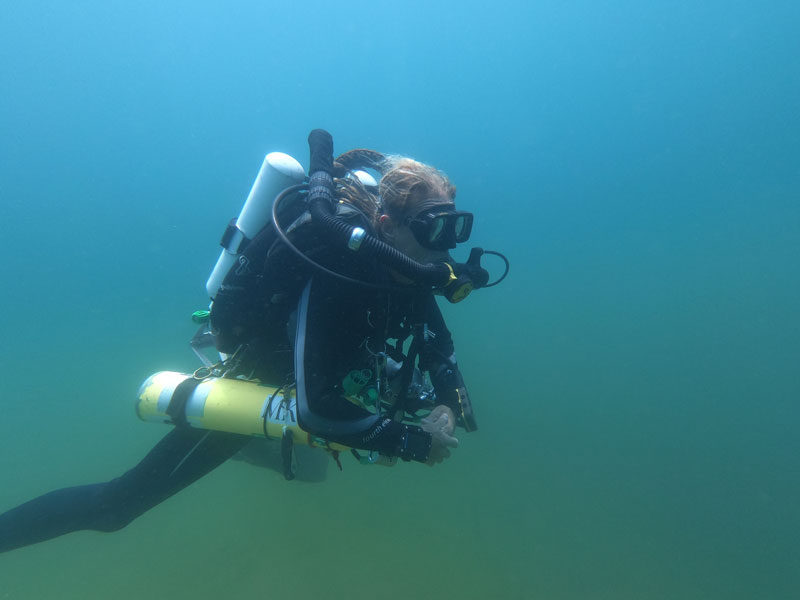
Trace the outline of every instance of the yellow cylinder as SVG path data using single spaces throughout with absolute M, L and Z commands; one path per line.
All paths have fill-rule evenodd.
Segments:
M 254 436 L 281 439 L 285 431 L 291 431 L 294 443 L 325 447 L 332 450 L 349 450 L 349 447 L 322 439 L 302 430 L 297 421 L 296 397 L 293 390 L 276 392 L 276 387 L 243 380 L 222 378 L 209 378 L 202 381 L 190 394 L 185 406 L 185 414 L 187 421 L 192 427 Z M 142 420 L 165 423 L 173 423 L 167 411 L 175 390 L 180 383 L 193 376 L 176 372 L 164 371 L 150 376 L 140 388 L 136 405 L 137 414 Z

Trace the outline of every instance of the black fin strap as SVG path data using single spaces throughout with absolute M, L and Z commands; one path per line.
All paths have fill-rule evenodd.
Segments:
M 190 426 L 186 417 L 186 405 L 190 396 L 196 388 L 203 380 L 189 377 L 176 386 L 165 413 L 172 418 L 172 423 L 178 427 L 188 427 Z

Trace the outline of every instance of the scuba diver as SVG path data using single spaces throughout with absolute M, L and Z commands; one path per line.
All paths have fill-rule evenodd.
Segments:
M 474 248 L 467 263 L 456 263 L 448 252 L 470 237 L 473 214 L 455 209 L 455 188 L 441 171 L 414 160 L 366 150 L 353 150 L 334 159 L 331 135 L 315 129 L 308 138 L 312 158 L 306 183 L 283 187 L 271 205 L 270 221 L 250 233 L 233 221 L 222 238 L 223 254 L 206 288 L 213 301 L 202 338 L 212 341 L 222 360 L 181 379 L 166 399 L 162 392 L 156 399 L 173 428 L 135 467 L 111 481 L 56 490 L 0 514 L 0 553 L 80 530 L 115 531 L 230 459 L 254 439 L 252 435 L 195 427 L 187 401 L 210 376 L 275 386 L 269 404 L 280 390 L 295 397 L 296 422 L 311 439 L 321 440 L 339 463 L 337 447 L 347 447 L 362 462 L 416 461 L 432 465 L 445 460 L 459 443 L 454 434 L 457 425 L 469 432 L 477 429 L 471 402 L 455 358 L 453 342 L 436 301 L 435 294 L 457 303 L 475 289 L 498 284 L 508 272 L 508 260 L 496 252 L 506 263 L 506 272 L 493 284 L 479 262 L 484 250 Z M 291 436 L 284 435 L 280 445 L 291 453 Z M 266 408 L 263 427 L 267 435 Z

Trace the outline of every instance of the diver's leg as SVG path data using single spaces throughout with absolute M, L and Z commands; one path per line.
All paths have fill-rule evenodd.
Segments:
M 157 504 L 186 487 L 221 464 L 245 445 L 251 438 L 247 436 L 194 429 L 186 427 L 174 429 L 161 440 L 138 465 L 121 476 L 108 482 L 60 489 L 41 496 L 0 515 L 0 552 L 47 540 L 74 531 L 88 529 L 108 532 L 120 529 Z

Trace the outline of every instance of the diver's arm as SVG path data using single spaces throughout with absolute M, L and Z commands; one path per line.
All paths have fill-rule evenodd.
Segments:
M 314 435 L 358 449 L 374 450 L 390 456 L 398 456 L 405 460 L 427 461 L 431 447 L 431 435 L 416 426 L 399 423 L 384 415 L 374 414 L 348 401 L 343 395 L 340 369 L 337 364 L 341 359 L 341 352 L 357 347 L 359 335 L 353 336 L 352 328 L 360 327 L 347 317 L 353 314 L 352 299 L 349 288 L 337 285 L 329 279 L 321 279 L 318 284 L 313 277 L 305 287 L 298 304 L 295 343 L 295 372 L 298 422 L 302 429 Z M 347 340 L 342 348 L 342 340 Z
M 456 359 L 452 337 L 445 323 L 435 299 L 432 295 L 426 310 L 426 320 L 430 334 L 429 340 L 425 345 L 420 366 L 429 373 L 433 385 L 436 393 L 437 403 L 446 406 L 452 410 L 456 418 L 457 424 L 462 426 L 469 432 L 477 430 L 477 426 L 473 412 L 470 398 Z
M 312 394 L 307 396 L 307 405 L 304 410 L 303 404 L 298 404 L 300 425 L 304 430 L 328 440 L 359 449 L 379 452 L 387 456 L 397 456 L 404 460 L 426 462 L 431 454 L 432 435 L 420 427 L 397 422 L 385 415 L 376 415 L 353 404 L 334 391 L 323 394 Z

